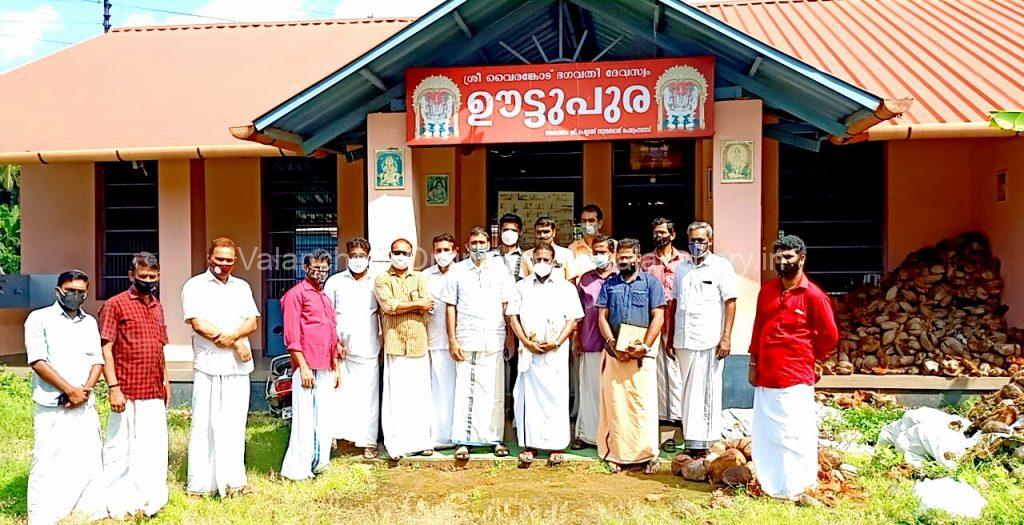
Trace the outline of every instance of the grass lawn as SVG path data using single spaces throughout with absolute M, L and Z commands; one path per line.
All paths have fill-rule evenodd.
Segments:
M 271 525 L 291 523 L 436 523 L 448 525 L 467 523 L 650 523 L 803 524 L 952 523 L 1024 524 L 1024 483 L 1010 478 L 1004 465 L 968 466 L 951 473 L 935 471 L 930 474 L 952 474 L 981 488 L 989 503 L 982 520 L 961 522 L 934 514 L 922 515 L 912 494 L 913 481 L 899 466 L 899 458 L 893 451 L 883 451 L 873 459 L 849 458 L 864 471 L 865 499 L 845 501 L 836 508 L 805 508 L 764 499 L 714 493 L 708 485 L 687 482 L 666 472 L 652 478 L 629 472 L 611 476 L 600 463 L 577 462 L 550 469 L 539 464 L 528 470 L 515 469 L 514 463 L 481 463 L 461 470 L 446 462 L 435 464 L 414 463 L 391 469 L 381 464 L 368 465 L 351 458 L 337 458 L 328 471 L 313 481 L 296 483 L 279 479 L 278 472 L 288 437 L 288 425 L 257 413 L 249 416 L 247 462 L 253 494 L 231 499 L 194 499 L 184 496 L 188 411 L 174 410 L 170 416 L 170 503 L 151 522 L 195 525 L 209 523 L 261 523 Z M 32 436 L 32 409 L 27 381 L 0 369 L 0 524 L 25 523 L 25 497 Z M 877 418 L 863 417 L 865 433 L 878 426 Z M 101 419 L 105 419 L 106 407 L 100 402 Z

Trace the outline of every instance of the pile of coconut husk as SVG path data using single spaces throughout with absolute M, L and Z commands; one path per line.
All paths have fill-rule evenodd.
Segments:
M 844 375 L 856 373 L 877 374 L 915 374 L 949 376 L 1010 376 L 1024 369 L 1021 346 L 1024 341 L 1024 330 L 1008 328 L 1004 317 L 1008 307 L 1002 304 L 1003 281 L 1000 275 L 1000 261 L 993 257 L 988 239 L 981 233 L 965 233 L 909 255 L 898 267 L 883 278 L 879 286 L 865 286 L 849 293 L 836 304 L 836 319 L 841 333 L 837 352 L 822 365 L 822 373 Z
M 827 406 L 832 406 L 843 409 L 867 406 L 879 408 L 897 408 L 901 406 L 897 401 L 895 396 L 890 394 L 884 394 L 872 391 L 857 390 L 852 392 L 838 392 L 816 391 L 815 396 L 817 402 Z
M 679 454 L 672 460 L 672 473 L 690 481 L 701 482 L 707 481 L 714 485 L 735 488 L 745 487 L 752 495 L 764 495 L 756 479 L 756 467 L 752 459 L 752 439 L 748 438 L 715 442 L 704 458 L 694 458 L 684 454 Z M 860 486 L 855 482 L 856 469 L 849 465 L 844 464 L 840 454 L 832 449 L 821 447 L 818 454 L 819 465 L 818 480 L 818 487 L 812 490 L 800 501 L 805 504 L 834 506 L 840 496 L 860 497 Z
M 1024 460 L 1024 370 L 1016 375 L 998 392 L 984 396 L 969 410 L 966 416 L 971 422 L 968 432 L 981 432 L 978 442 L 966 455 L 973 459 L 986 459 L 1003 449 L 1014 450 L 1014 454 Z

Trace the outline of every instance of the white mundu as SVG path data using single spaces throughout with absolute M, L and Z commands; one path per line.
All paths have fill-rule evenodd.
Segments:
M 817 481 L 818 461 L 817 457 L 818 435 L 813 386 L 804 384 L 783 388 L 755 387 L 752 428 L 753 460 L 757 466 L 756 476 L 766 494 L 775 498 L 795 499 L 809 488 L 814 487 Z
M 434 424 L 435 446 L 439 448 L 453 446 L 451 440 L 456 374 L 456 363 L 450 356 L 448 339 L 446 329 L 446 305 L 438 299 L 428 318 L 428 346 L 431 370 L 432 394 L 435 407 L 435 419 Z M 442 273 L 437 265 L 432 266 L 423 271 L 428 280 L 428 289 L 434 298 L 441 296 L 450 274 L 455 271 L 456 264 L 452 262 L 447 273 Z
M 457 306 L 456 337 L 466 355 L 464 360 L 456 364 L 456 386 L 453 419 L 452 442 L 461 445 L 494 445 L 501 442 L 504 431 L 504 372 L 503 355 L 506 326 L 503 305 L 511 299 L 514 293 L 514 283 L 501 260 L 489 257 L 484 259 L 479 266 L 468 260 L 455 269 L 441 295 L 437 297 L 442 303 Z
M 29 524 L 51 524 L 70 516 L 77 522 L 107 518 L 107 512 L 103 490 L 103 469 L 100 424 L 93 396 L 76 408 L 65 408 L 57 403 L 61 392 L 34 373 L 32 379 L 33 423 L 34 437 L 27 495 Z M 30 312 L 25 324 L 25 340 L 27 363 L 44 361 L 69 384 L 81 387 L 85 385 L 94 366 L 103 364 L 100 337 L 95 318 L 79 310 L 78 315 L 68 316 L 58 303 Z
M 569 411 L 569 353 L 570 339 L 568 336 L 556 350 L 535 355 L 520 344 L 517 379 L 514 389 L 514 409 L 518 442 L 521 447 L 560 451 L 569 446 L 570 436 Z M 517 315 L 526 335 L 538 341 L 552 342 L 557 339 L 568 321 L 582 319 L 583 311 L 575 285 L 566 280 L 549 278 L 542 282 L 533 274 L 516 284 L 517 295 L 508 304 L 507 312 L 508 316 Z
M 190 437 L 189 442 L 187 492 L 194 494 L 211 494 L 217 492 L 223 497 L 232 491 L 243 489 L 248 484 L 244 461 L 246 424 L 249 407 L 250 387 L 249 374 L 253 369 L 253 361 L 241 362 L 232 350 L 219 347 L 213 342 L 197 333 L 193 333 L 192 342 L 195 355 Z M 189 279 L 182 289 L 183 320 L 202 319 L 222 331 L 235 331 L 249 318 L 259 317 L 259 311 L 254 301 L 250 284 L 239 278 L 230 275 L 226 282 L 222 282 L 210 270 Z M 249 341 L 246 337 L 239 340 L 248 347 Z
M 357 447 L 377 447 L 380 412 L 380 364 L 381 340 L 378 313 L 378 304 L 374 291 L 375 276 L 368 271 L 358 281 L 348 269 L 329 278 L 324 287 L 324 292 L 334 303 L 339 339 L 345 345 L 347 356 L 341 362 L 341 383 L 337 391 L 335 403 L 338 411 L 335 438 L 350 441 Z
M 167 412 L 164 398 L 137 400 L 128 400 L 122 413 L 110 412 L 107 429 L 107 437 L 103 452 L 107 505 L 110 516 L 118 520 L 142 510 L 147 516 L 152 516 L 168 503 L 168 487 L 167 482 L 168 456 Z
M 732 264 L 723 257 L 709 252 L 698 265 L 691 259 L 681 261 L 677 267 L 673 292 L 676 302 L 674 344 L 683 386 L 682 424 L 685 446 L 692 449 L 707 449 L 712 442 L 721 438 L 722 426 L 722 378 L 723 362 L 716 354 L 724 326 L 724 306 L 726 301 L 737 298 L 738 282 Z

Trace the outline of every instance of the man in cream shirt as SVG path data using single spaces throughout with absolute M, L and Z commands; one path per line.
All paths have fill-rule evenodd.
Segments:
M 253 370 L 252 354 L 248 336 L 256 330 L 259 314 L 250 286 L 247 282 L 232 275 L 237 257 L 237 249 L 233 240 L 222 237 L 212 241 L 208 254 L 209 270 L 188 280 L 181 291 L 185 322 L 193 328 L 194 370 L 191 429 L 189 444 L 187 493 L 194 495 L 210 495 L 216 492 L 223 497 L 244 491 L 248 485 L 245 464 L 245 433 L 250 393 L 249 375 Z

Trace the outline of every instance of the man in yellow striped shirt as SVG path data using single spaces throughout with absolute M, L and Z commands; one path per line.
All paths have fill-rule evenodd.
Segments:
M 381 330 L 383 334 L 385 354 L 381 418 L 384 436 L 384 444 L 389 456 L 395 461 L 412 453 L 432 454 L 434 445 L 432 388 L 427 335 L 427 315 L 435 303 L 428 289 L 427 279 L 421 272 L 411 269 L 413 250 L 412 244 L 407 239 L 397 239 L 391 245 L 391 266 L 377 277 L 375 283 L 375 292 L 379 304 Z

